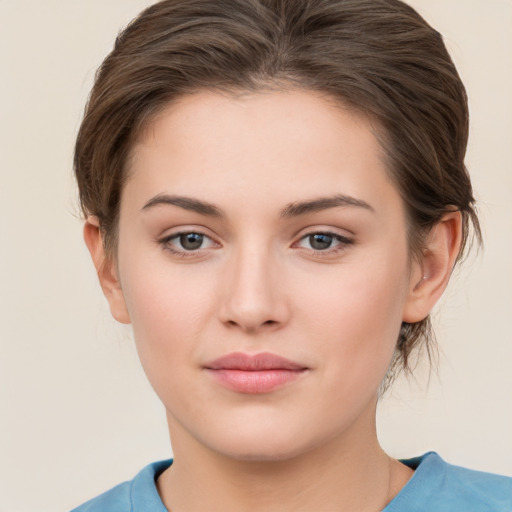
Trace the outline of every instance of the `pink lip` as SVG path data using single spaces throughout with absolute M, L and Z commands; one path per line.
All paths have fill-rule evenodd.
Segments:
M 306 371 L 307 367 L 271 353 L 263 353 L 252 355 L 237 352 L 229 354 L 206 364 L 204 368 L 222 385 L 237 392 L 246 393 L 266 393 L 283 386 L 293 381 Z

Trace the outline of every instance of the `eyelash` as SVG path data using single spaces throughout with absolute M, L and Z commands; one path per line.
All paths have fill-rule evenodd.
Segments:
M 348 246 L 354 244 L 354 240 L 336 233 L 328 231 L 312 231 L 301 236 L 299 240 L 291 246 L 302 249 L 315 256 L 324 257 L 336 255 L 346 250 Z M 197 235 L 203 237 L 202 241 L 209 239 L 213 247 L 220 245 L 211 238 L 211 237 L 200 231 L 196 230 L 191 230 L 187 231 L 183 231 L 172 234 L 157 240 L 164 250 L 168 251 L 174 255 L 184 258 L 196 257 L 208 248 L 201 248 L 189 250 L 185 249 L 181 250 L 170 244 L 174 240 L 179 240 L 182 236 L 191 235 Z M 333 247 L 328 247 L 324 249 L 305 248 L 298 246 L 301 242 L 317 235 L 328 236 L 338 243 Z
M 199 253 L 205 250 L 200 248 L 195 250 L 182 250 L 178 249 L 170 243 L 174 240 L 179 240 L 182 236 L 189 235 L 198 235 L 204 238 L 202 240 L 210 240 L 213 246 L 218 245 L 211 237 L 200 231 L 196 230 L 189 230 L 187 231 L 183 231 L 171 234 L 159 240 L 158 241 L 162 248 L 170 252 L 174 255 L 185 258 L 190 257 L 197 257 Z
M 345 251 L 349 245 L 355 244 L 353 239 L 352 239 L 334 232 L 326 231 L 314 231 L 306 234 L 301 237 L 298 242 L 295 243 L 294 246 L 307 239 L 318 235 L 326 236 L 331 238 L 338 243 L 333 247 L 329 247 L 323 250 L 316 249 L 312 248 L 308 249 L 304 248 L 315 256 L 325 257 L 338 255 L 341 252 Z

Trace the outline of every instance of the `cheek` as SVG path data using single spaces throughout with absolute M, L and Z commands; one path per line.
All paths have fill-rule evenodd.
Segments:
M 214 284 L 191 274 L 191 267 L 175 265 L 169 265 L 162 261 L 149 263 L 146 258 L 132 254 L 124 261 L 124 273 L 126 279 L 123 283 L 123 291 L 127 308 L 129 312 L 137 348 L 143 366 L 154 387 L 159 388 L 157 381 L 164 378 L 172 380 L 172 376 L 179 372 L 183 361 L 191 362 L 195 360 L 195 351 L 206 321 L 213 315 L 211 298 Z M 169 371 L 172 365 L 174 371 Z M 146 264 L 139 263 L 146 260 Z
M 322 341 L 317 348 L 331 359 L 331 378 L 339 378 L 340 373 L 344 373 L 347 384 L 356 386 L 360 384 L 361 379 L 369 379 L 373 374 L 378 385 L 385 374 L 391 361 L 399 334 L 407 289 L 407 257 L 376 256 L 375 252 L 373 258 L 359 261 L 355 264 L 341 265 L 338 271 L 329 279 L 322 280 L 322 287 L 317 281 L 312 279 L 307 294 L 302 294 L 303 300 L 302 309 L 305 313 L 302 328 L 308 331 L 311 338 L 315 333 Z

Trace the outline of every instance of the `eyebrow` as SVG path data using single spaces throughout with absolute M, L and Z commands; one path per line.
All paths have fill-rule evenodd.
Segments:
M 374 208 L 365 201 L 350 196 L 338 194 L 333 196 L 319 198 L 305 201 L 290 203 L 281 211 L 280 218 L 286 218 L 300 216 L 336 207 L 346 207 L 348 206 L 362 208 L 375 213 Z M 219 218 L 225 217 L 224 212 L 216 206 L 210 203 L 200 200 L 184 196 L 159 194 L 145 203 L 141 210 L 146 210 L 157 206 L 166 205 L 176 206 L 186 210 L 195 212 L 202 215 Z
M 186 210 L 195 212 L 202 215 L 219 218 L 225 216 L 221 209 L 210 203 L 204 201 L 183 196 L 170 195 L 164 194 L 159 194 L 144 204 L 142 210 L 146 210 L 161 205 L 171 205 L 179 207 Z
M 297 202 L 291 203 L 284 208 L 281 213 L 281 217 L 284 218 L 304 215 L 336 207 L 348 207 L 346 206 L 362 208 L 372 212 L 376 212 L 371 205 L 364 201 L 350 196 L 338 194 L 338 195 L 329 196 L 301 202 Z

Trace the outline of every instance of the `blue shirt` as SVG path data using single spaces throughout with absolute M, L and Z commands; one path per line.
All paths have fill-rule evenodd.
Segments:
M 401 461 L 416 471 L 414 475 L 395 498 L 388 504 L 382 512 L 512 512 L 512 478 L 470 470 L 446 463 L 440 456 L 431 451 L 423 456 Z M 70 512 L 168 512 L 159 496 L 155 483 L 159 474 L 169 467 L 172 461 L 168 460 L 147 465 L 133 480 L 121 484 L 92 500 Z

